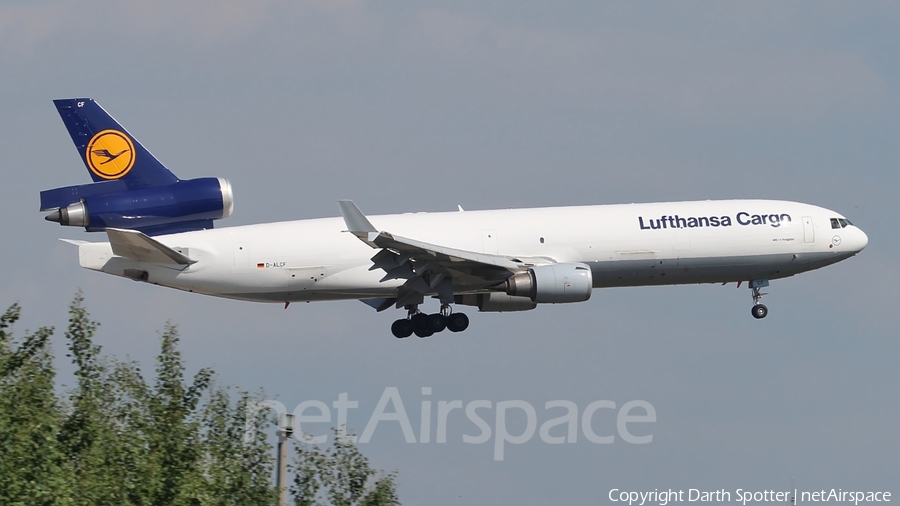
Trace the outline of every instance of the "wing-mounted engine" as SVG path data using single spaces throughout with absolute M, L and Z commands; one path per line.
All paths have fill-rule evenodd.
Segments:
M 103 231 L 109 228 L 137 230 L 150 235 L 213 228 L 213 220 L 225 218 L 232 214 L 234 202 L 232 188 L 227 180 L 220 178 L 199 178 L 180 181 L 167 185 L 133 189 L 122 188 L 108 182 L 60 188 L 41 192 L 41 211 L 53 210 L 45 219 L 67 226 L 83 227 L 90 232 Z
M 456 295 L 454 302 L 458 304 L 478 307 L 479 311 L 484 312 L 510 312 L 525 311 L 535 309 L 537 304 L 528 297 L 511 296 L 507 294 L 499 292 L 489 292 L 485 293 Z
M 524 272 L 517 273 L 506 280 L 503 286 L 507 295 L 515 297 L 526 297 L 536 303 L 560 303 L 583 302 L 590 298 L 592 291 L 592 276 L 590 268 L 584 263 L 559 263 L 532 267 Z

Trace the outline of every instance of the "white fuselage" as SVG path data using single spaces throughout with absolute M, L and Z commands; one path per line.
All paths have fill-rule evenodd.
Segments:
M 591 267 L 594 287 L 726 282 L 782 278 L 835 263 L 861 251 L 867 245 L 867 235 L 854 225 L 833 228 L 831 219 L 843 219 L 843 215 L 817 206 L 785 201 L 753 200 L 707 201 L 403 214 L 368 217 L 377 230 L 449 248 L 519 258 L 537 258 L 555 262 L 580 262 Z M 259 302 L 279 302 L 392 297 L 404 279 L 381 281 L 385 271 L 370 269 L 376 251 L 348 232 L 342 218 L 325 218 L 214 229 L 154 237 L 157 241 L 180 250 L 197 262 L 185 268 L 142 262 L 114 255 L 108 242 L 80 244 L 80 263 L 84 268 L 132 278 L 135 271 L 145 272 L 147 282 L 204 294 Z

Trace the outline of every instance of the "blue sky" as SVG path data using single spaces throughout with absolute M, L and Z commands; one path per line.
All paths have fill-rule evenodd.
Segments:
M 446 443 L 406 444 L 397 423 L 380 426 L 364 449 L 378 467 L 399 470 L 400 496 L 407 504 L 601 503 L 610 489 L 785 489 L 796 476 L 798 488 L 888 489 L 895 485 L 898 449 L 897 281 L 900 108 L 900 7 L 893 3 L 650 3 L 434 2 L 405 5 L 348 1 L 48 2 L 0 2 L 0 86 L 6 98 L 0 125 L 2 248 L 0 304 L 21 301 L 26 312 L 22 328 L 49 324 L 64 329 L 67 303 L 80 287 L 94 316 L 102 325 L 98 339 L 108 353 L 150 364 L 158 346 L 157 333 L 168 319 L 180 326 L 188 368 L 215 367 L 221 382 L 264 391 L 291 407 L 310 399 L 332 403 L 342 391 L 360 403 L 349 428 L 360 434 L 386 387 L 398 387 L 417 433 L 422 387 L 432 387 L 431 401 L 527 400 L 545 421 L 544 402 L 569 399 L 583 409 L 594 400 L 648 400 L 658 413 L 651 444 L 545 444 L 538 439 L 506 448 L 504 461 L 493 461 L 493 444 L 465 445 L 460 437 L 477 432 L 464 416 L 450 418 Z M 262 306 L 187 294 L 81 270 L 74 249 L 56 238 L 103 239 L 44 222 L 37 209 L 39 190 L 90 181 L 50 100 L 78 96 L 93 96 L 180 177 L 227 177 L 236 189 L 235 213 L 220 226 L 338 215 L 336 200 L 351 197 L 368 214 L 467 209 L 726 198 L 786 198 L 839 210 L 867 232 L 871 243 L 861 255 L 830 268 L 771 283 L 766 320 L 751 319 L 749 289 L 713 285 L 599 290 L 584 304 L 544 307 L 522 314 L 471 314 L 472 328 L 463 334 L 397 341 L 387 331 L 397 312 L 377 313 L 357 302 Z M 597 417 L 596 431 L 615 426 L 612 416 Z M 521 431 L 525 417 L 512 417 L 509 426 Z

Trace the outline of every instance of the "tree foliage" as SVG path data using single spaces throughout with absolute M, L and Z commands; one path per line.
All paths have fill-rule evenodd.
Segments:
M 80 292 L 70 306 L 66 337 L 68 355 L 75 367 L 75 385 L 60 396 L 50 343 L 54 328 L 42 327 L 18 340 L 12 333 L 22 313 L 17 303 L 0 316 L 0 505 L 193 505 L 276 505 L 278 495 L 273 485 L 274 454 L 265 431 L 271 428 L 263 412 L 250 420 L 253 437 L 246 437 L 248 407 L 262 400 L 262 396 L 214 384 L 212 371 L 204 368 L 189 378 L 179 350 L 179 330 L 168 323 L 160 335 L 160 347 L 152 381 L 145 379 L 138 364 L 104 357 L 93 339 L 100 325 L 90 319 Z M 355 448 L 338 447 L 334 454 L 320 454 L 319 469 L 307 468 L 330 490 L 346 491 L 329 497 L 330 504 L 397 504 L 392 480 L 359 496 L 357 484 L 375 474 Z M 370 498 L 380 489 L 392 502 L 372 502 Z
M 0 318 L 0 504 L 18 505 L 33 504 L 40 505 L 65 504 L 58 495 L 58 489 L 70 481 L 64 458 L 55 442 L 61 420 L 54 389 L 55 375 L 48 343 L 53 328 L 42 328 L 19 341 L 12 337 L 12 328 L 21 316 L 21 308 L 14 304 Z
M 367 458 L 361 454 L 351 438 L 336 430 L 334 440 L 331 446 L 324 449 L 318 446 L 299 445 L 296 450 L 294 484 L 291 489 L 297 506 L 321 506 L 326 504 L 336 506 L 392 506 L 400 504 L 396 492 L 396 473 L 385 474 L 372 469 Z

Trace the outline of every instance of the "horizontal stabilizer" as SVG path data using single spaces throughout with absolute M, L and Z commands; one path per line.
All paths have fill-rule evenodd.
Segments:
M 197 262 L 184 254 L 169 247 L 138 231 L 109 228 L 106 230 L 114 254 L 123 257 L 145 262 L 161 264 L 172 264 L 186 266 Z
M 89 244 L 89 241 L 77 240 L 61 238 L 58 240 L 60 240 L 67 243 L 72 244 L 76 246 L 80 246 L 84 244 Z

